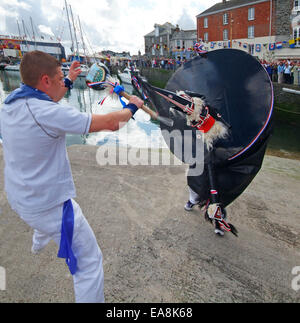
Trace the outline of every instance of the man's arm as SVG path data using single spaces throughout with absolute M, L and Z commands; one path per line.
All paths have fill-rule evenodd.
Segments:
M 100 115 L 92 114 L 92 119 L 90 128 L 89 133 L 104 131 L 104 130 L 115 131 L 119 130 L 122 127 L 129 121 L 133 114 L 133 112 L 129 109 L 125 107 L 124 109 L 120 111 L 114 112 L 104 115 Z M 136 96 L 132 96 L 130 100 L 129 99 L 129 104 L 134 104 L 138 109 L 142 106 L 144 102 Z

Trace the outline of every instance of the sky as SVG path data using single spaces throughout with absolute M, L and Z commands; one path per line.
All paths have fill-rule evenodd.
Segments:
M 105 50 L 111 50 L 117 52 L 129 51 L 131 55 L 137 55 L 139 50 L 144 54 L 144 36 L 154 30 L 154 23 L 162 24 L 169 22 L 174 25 L 178 24 L 181 29 L 185 30 L 196 29 L 196 15 L 222 0 L 219 0 L 116 0 L 67 0 L 68 7 L 71 5 L 79 50 L 83 53 L 81 35 L 83 36 L 84 42 L 89 53 Z M 0 0 L 0 35 L 19 35 L 18 26 L 22 35 L 32 37 L 31 16 L 35 35 L 44 39 L 59 38 L 66 49 L 66 53 L 70 55 L 71 39 L 65 6 L 65 0 Z M 79 17 L 83 33 L 80 33 L 80 29 L 78 17 Z M 25 33 L 23 26 L 22 19 L 25 26 Z

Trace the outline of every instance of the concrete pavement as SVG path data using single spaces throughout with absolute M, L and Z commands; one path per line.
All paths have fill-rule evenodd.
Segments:
M 104 256 L 105 286 L 106 302 L 156 302 L 185 303 L 220 302 L 300 302 L 300 291 L 295 291 L 291 286 L 300 286 L 300 278 L 292 274 L 292 269 L 300 264 L 300 204 L 299 200 L 300 178 L 300 161 L 267 156 L 262 170 L 244 194 L 227 209 L 229 220 L 239 229 L 239 239 L 228 233 L 223 239 L 215 236 L 212 226 L 204 220 L 203 214 L 197 209 L 188 214 L 183 207 L 188 198 L 185 174 L 186 166 L 99 166 L 96 161 L 97 146 L 71 146 L 68 150 L 77 191 L 77 199 L 96 236 Z M 63 260 L 56 258 L 57 247 L 52 241 L 40 256 L 30 254 L 32 231 L 10 208 L 4 194 L 2 149 L 0 145 L 0 265 L 6 271 L 6 291 L 0 291 L 0 302 L 74 302 L 72 279 Z

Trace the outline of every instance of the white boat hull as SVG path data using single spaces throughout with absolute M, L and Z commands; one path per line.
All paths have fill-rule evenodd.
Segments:
M 20 66 L 18 65 L 8 65 L 3 69 L 6 71 L 14 71 L 19 72 L 20 68 Z
M 118 74 L 118 76 L 122 82 L 122 83 L 131 84 L 131 76 L 125 75 L 121 73 L 122 74 Z

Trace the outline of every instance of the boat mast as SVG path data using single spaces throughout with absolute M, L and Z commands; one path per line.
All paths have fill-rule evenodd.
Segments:
M 71 39 L 72 45 L 71 50 L 73 54 L 74 51 L 74 44 L 72 32 L 70 21 L 69 16 L 67 5 L 67 4 L 66 0 L 65 0 L 65 4 L 67 16 L 69 27 Z
M 75 25 L 74 22 L 72 10 L 71 5 L 69 5 L 70 9 L 71 17 L 73 25 L 75 40 L 76 44 L 77 54 L 79 61 L 80 61 L 79 51 L 77 38 L 76 33 Z
M 27 38 L 25 27 L 24 21 L 22 18 L 22 23 L 24 34 L 24 38 L 28 39 Z
M 36 48 L 36 42 L 34 30 L 33 26 L 32 17 L 30 17 L 31 26 L 32 28 L 33 38 L 35 42 L 35 50 Z
M 78 17 L 78 18 L 80 30 L 81 37 L 83 49 L 85 58 L 85 64 L 87 64 L 87 58 L 86 54 L 85 45 L 82 32 L 81 24 L 79 16 Z
M 28 52 L 29 50 L 29 45 L 28 47 L 27 37 L 25 25 L 24 21 L 22 18 L 22 23 L 24 34 L 24 38 L 27 50 Z
M 17 21 L 17 25 L 20 39 L 22 37 L 21 34 L 20 28 L 18 20 Z

